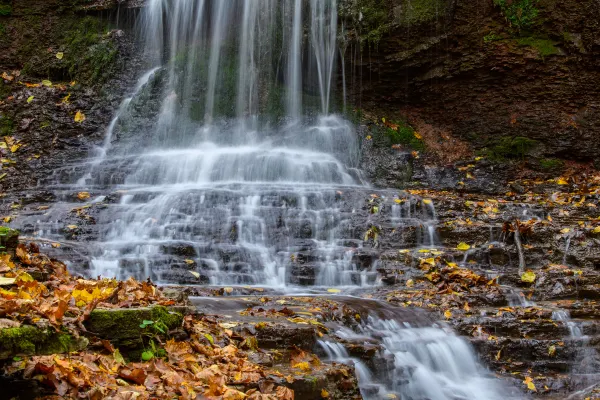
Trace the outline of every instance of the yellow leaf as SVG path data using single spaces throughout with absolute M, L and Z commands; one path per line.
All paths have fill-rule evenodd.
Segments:
M 214 340 L 213 336 L 207 333 L 205 333 L 204 336 L 211 344 L 212 345 L 214 345 Z
M 8 217 L 4 217 L 3 220 L 5 223 L 9 223 L 12 219 L 12 217 L 10 216 L 6 216 Z
M 234 289 L 231 287 L 225 287 L 224 290 L 224 292 L 229 294 L 233 292 Z
M 185 263 L 189 265 L 194 264 L 194 261 L 189 259 L 187 259 L 183 261 L 185 262 Z
M 535 273 L 531 271 L 526 271 L 521 277 L 521 279 L 523 282 L 532 283 L 535 281 L 536 277 Z
M 592 232 L 595 233 L 600 233 L 600 226 L 597 226 L 599 227 L 594 228 Z
M 501 353 L 502 349 L 498 350 L 498 351 L 495 357 L 496 361 L 499 361 L 501 357 Z
M 338 289 L 329 288 L 331 289 L 327 289 L 327 292 L 332 293 L 339 293 L 342 291 Z
M 325 399 L 328 398 L 329 398 L 329 393 L 324 389 L 322 389 L 321 392 L 321 397 Z
M 77 229 L 77 225 L 68 225 L 67 228 L 71 230 Z
M 385 117 L 383 117 L 382 120 L 383 123 L 387 122 L 386 121 Z
M 48 80 L 42 80 L 42 85 L 48 87 L 52 87 L 52 82 Z
M 474 176 L 472 174 L 468 172 L 466 175 L 466 178 L 469 179 L 474 179 Z
M 51 246 L 54 248 L 60 248 L 61 244 L 60 246 L 60 243 L 51 243 Z
M 394 202 L 397 204 L 401 204 L 403 201 L 399 199 L 394 199 Z
M 199 275 L 201 274 L 195 271 L 187 271 L 191 274 L 197 279 L 199 279 L 201 275 Z
M 430 199 L 423 199 L 423 204 L 429 205 L 432 204 L 432 200 Z
M 305 372 L 310 372 L 312 368 L 308 362 L 301 362 L 294 365 L 293 364 L 293 368 L 296 368 L 301 370 Z
M 59 52 L 56 54 L 56 58 L 60 60 L 62 60 L 64 56 L 64 53 L 63 52 Z
M 406 286 L 409 287 L 413 287 L 414 285 L 414 281 L 411 279 L 410 279 L 406 282 Z
M 475 161 L 479 161 L 483 159 L 483 157 L 477 157 L 476 156 Z
M 78 110 L 76 113 L 75 118 L 74 116 L 74 121 L 80 123 L 84 122 L 86 119 L 85 115 L 82 112 Z
M 421 260 L 422 265 L 423 264 L 427 264 L 433 266 L 435 266 L 435 259 L 433 258 L 426 258 L 428 259 Z
M 19 144 L 13 144 L 10 149 L 11 153 L 14 153 L 23 145 Z
M 1 143 L 0 141 L 0 148 L 5 149 L 7 149 L 8 148 L 6 142 L 2 141 Z
M 458 250 L 465 251 L 469 250 L 471 247 L 471 246 L 463 242 L 461 242 L 457 247 Z
M 452 316 L 452 314 L 450 310 L 446 310 L 444 313 L 444 316 L 446 319 L 450 319 Z
M 418 132 L 414 132 L 414 135 L 416 139 L 421 140 L 423 139 L 422 134 L 421 136 Z
M 565 234 L 570 232 L 570 228 L 563 228 L 560 232 L 564 234 Z
M 90 198 L 90 193 L 88 192 L 80 192 L 77 194 L 77 198 L 80 200 L 86 200 Z
M 116 362 L 125 365 L 126 363 L 124 359 L 119 350 L 120 349 L 115 349 L 114 354 L 113 352 L 113 357 Z
M 526 385 L 529 390 L 537 392 L 537 390 L 533 382 L 533 379 L 530 377 L 526 377 L 526 379 L 522 382 L 526 384 Z
M 561 177 L 555 182 L 559 185 L 567 185 L 568 183 L 568 182 L 565 178 Z
M 548 355 L 552 357 L 556 354 L 556 349 L 555 345 L 551 345 L 548 350 Z
M 468 302 L 466 302 L 463 308 L 467 313 L 470 312 L 470 305 L 469 307 Z
M 366 140 L 370 140 L 373 138 L 371 137 L 373 136 L 369 135 L 367 137 L 366 135 Z
M 91 288 L 87 287 L 82 289 L 74 289 L 71 293 L 76 302 L 76 304 L 80 307 L 93 301 L 99 299 L 105 299 L 114 293 L 114 288 L 110 287 L 103 287 L 95 286 Z
M 34 96 L 29 96 L 27 100 L 27 102 L 28 104 L 32 102 L 34 100 Z

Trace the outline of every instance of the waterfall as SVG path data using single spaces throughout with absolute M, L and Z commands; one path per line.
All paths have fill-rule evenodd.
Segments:
M 367 188 L 357 168 L 358 144 L 353 126 L 341 116 L 332 114 L 337 65 L 337 2 L 318 0 L 267 0 L 195 1 L 150 0 L 142 11 L 139 24 L 150 72 L 144 75 L 144 84 L 152 82 L 146 93 L 141 85 L 139 99 L 124 101 L 110 128 L 110 140 L 118 140 L 119 146 L 104 146 L 104 155 L 80 183 L 86 187 L 110 187 L 123 193 L 109 215 L 98 218 L 103 230 L 91 262 L 94 275 L 147 278 L 162 282 L 230 284 L 254 284 L 277 286 L 293 284 L 362 285 L 374 283 L 376 271 L 358 266 L 348 243 L 350 213 L 342 214 L 336 193 L 346 187 Z M 296 251 L 310 251 L 315 261 L 304 269 L 310 278 L 300 277 L 291 259 Z

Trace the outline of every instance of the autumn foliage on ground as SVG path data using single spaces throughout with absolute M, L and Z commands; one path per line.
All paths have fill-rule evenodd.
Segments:
M 290 400 L 294 398 L 293 390 L 277 385 L 268 377 L 276 372 L 269 372 L 248 360 L 245 348 L 249 351 L 248 341 L 219 326 L 216 320 L 206 317 L 186 316 L 182 328 L 187 336 L 183 342 L 175 340 L 166 332 L 151 339 L 152 345 L 161 349 L 146 362 L 127 361 L 110 342 L 98 339 L 84 328 L 84 323 L 94 308 L 128 308 L 153 305 L 171 306 L 175 302 L 165 297 L 159 288 L 149 282 L 77 279 L 68 273 L 65 265 L 42 254 L 35 245 L 18 245 L 15 261 L 8 254 L 0 258 L 0 328 L 15 328 L 26 325 L 68 333 L 74 336 L 85 335 L 91 342 L 85 351 L 63 354 L 17 357 L 4 364 L 4 374 L 17 376 L 38 381 L 58 398 L 117 399 L 177 398 L 184 399 L 275 399 Z

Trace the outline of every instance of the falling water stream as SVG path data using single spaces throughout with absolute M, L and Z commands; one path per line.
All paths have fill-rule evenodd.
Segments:
M 339 109 L 334 95 L 339 67 L 337 0 L 149 0 L 141 13 L 140 22 L 148 68 L 130 95 L 123 101 L 106 132 L 104 143 L 85 165 L 59 171 L 61 190 L 89 190 L 104 207 L 96 217 L 97 235 L 90 239 L 89 275 L 96 276 L 151 278 L 159 282 L 197 283 L 219 285 L 258 285 L 290 292 L 299 284 L 317 287 L 378 285 L 375 265 L 361 265 L 356 256 L 362 251 L 364 230 L 369 221 L 357 217 L 370 189 L 358 168 L 359 148 L 354 126 L 335 111 Z M 377 338 L 392 363 L 387 372 L 372 371 L 362 363 L 354 362 L 365 398 L 378 398 L 394 393 L 406 400 L 506 399 L 500 383 L 487 375 L 466 342 L 446 328 L 434 325 L 413 327 L 400 320 L 373 317 L 357 332 L 341 329 L 338 335 L 354 340 Z M 390 213 L 391 224 L 398 229 L 416 225 L 420 230 L 420 245 L 432 246 L 437 242 L 434 204 L 411 198 L 404 204 L 392 201 L 398 192 L 390 190 L 379 212 Z M 35 230 L 39 236 L 54 239 L 61 235 L 56 216 L 36 216 Z M 333 359 L 352 363 L 342 343 L 321 342 L 324 351 Z M 299 256 L 305 257 L 301 266 L 296 265 Z

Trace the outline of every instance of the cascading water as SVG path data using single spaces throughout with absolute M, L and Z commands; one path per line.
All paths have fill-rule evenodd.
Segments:
M 102 249 L 92 260 L 95 274 L 122 277 L 132 274 L 141 278 L 149 273 L 156 280 L 172 281 L 173 268 L 161 268 L 178 249 L 185 248 L 187 270 L 197 271 L 214 284 L 246 284 L 283 285 L 290 281 L 285 258 L 291 243 L 274 236 L 273 226 L 279 224 L 309 223 L 306 235 L 318 255 L 317 282 L 329 285 L 357 283 L 355 279 L 339 272 L 354 269 L 349 251 L 338 243 L 340 231 L 344 225 L 332 194 L 347 186 L 364 186 L 356 166 L 358 149 L 353 127 L 342 118 L 329 114 L 336 58 L 337 16 L 336 2 L 320 0 L 256 1 L 181 1 L 151 0 L 143 12 L 142 21 L 148 59 L 162 65 L 160 72 L 153 72 L 162 86 L 162 99 L 152 127 L 142 131 L 118 125 L 124 110 L 119 111 L 109 130 L 112 134 L 104 148 L 111 151 L 101 159 L 85 182 L 88 186 L 109 185 L 127 192 L 116 207 L 103 239 Z M 121 146 L 111 149 L 109 145 L 114 131 L 119 131 Z M 128 99 L 122 107 L 132 107 Z
M 367 322 L 356 332 L 343 327 L 335 334 L 342 340 L 352 343 L 380 343 L 381 349 L 375 360 L 371 360 L 375 370 L 369 369 L 362 361 L 351 358 L 343 345 L 337 342 L 325 341 L 318 342 L 326 354 L 330 359 L 340 362 L 354 364 L 362 393 L 364 399 L 385 399 L 385 398 L 442 400 L 515 399 L 521 398 L 515 388 L 501 388 L 500 384 L 478 364 L 469 345 L 450 331 L 439 326 L 412 327 L 407 323 L 401 323 L 396 320 L 370 316 Z

